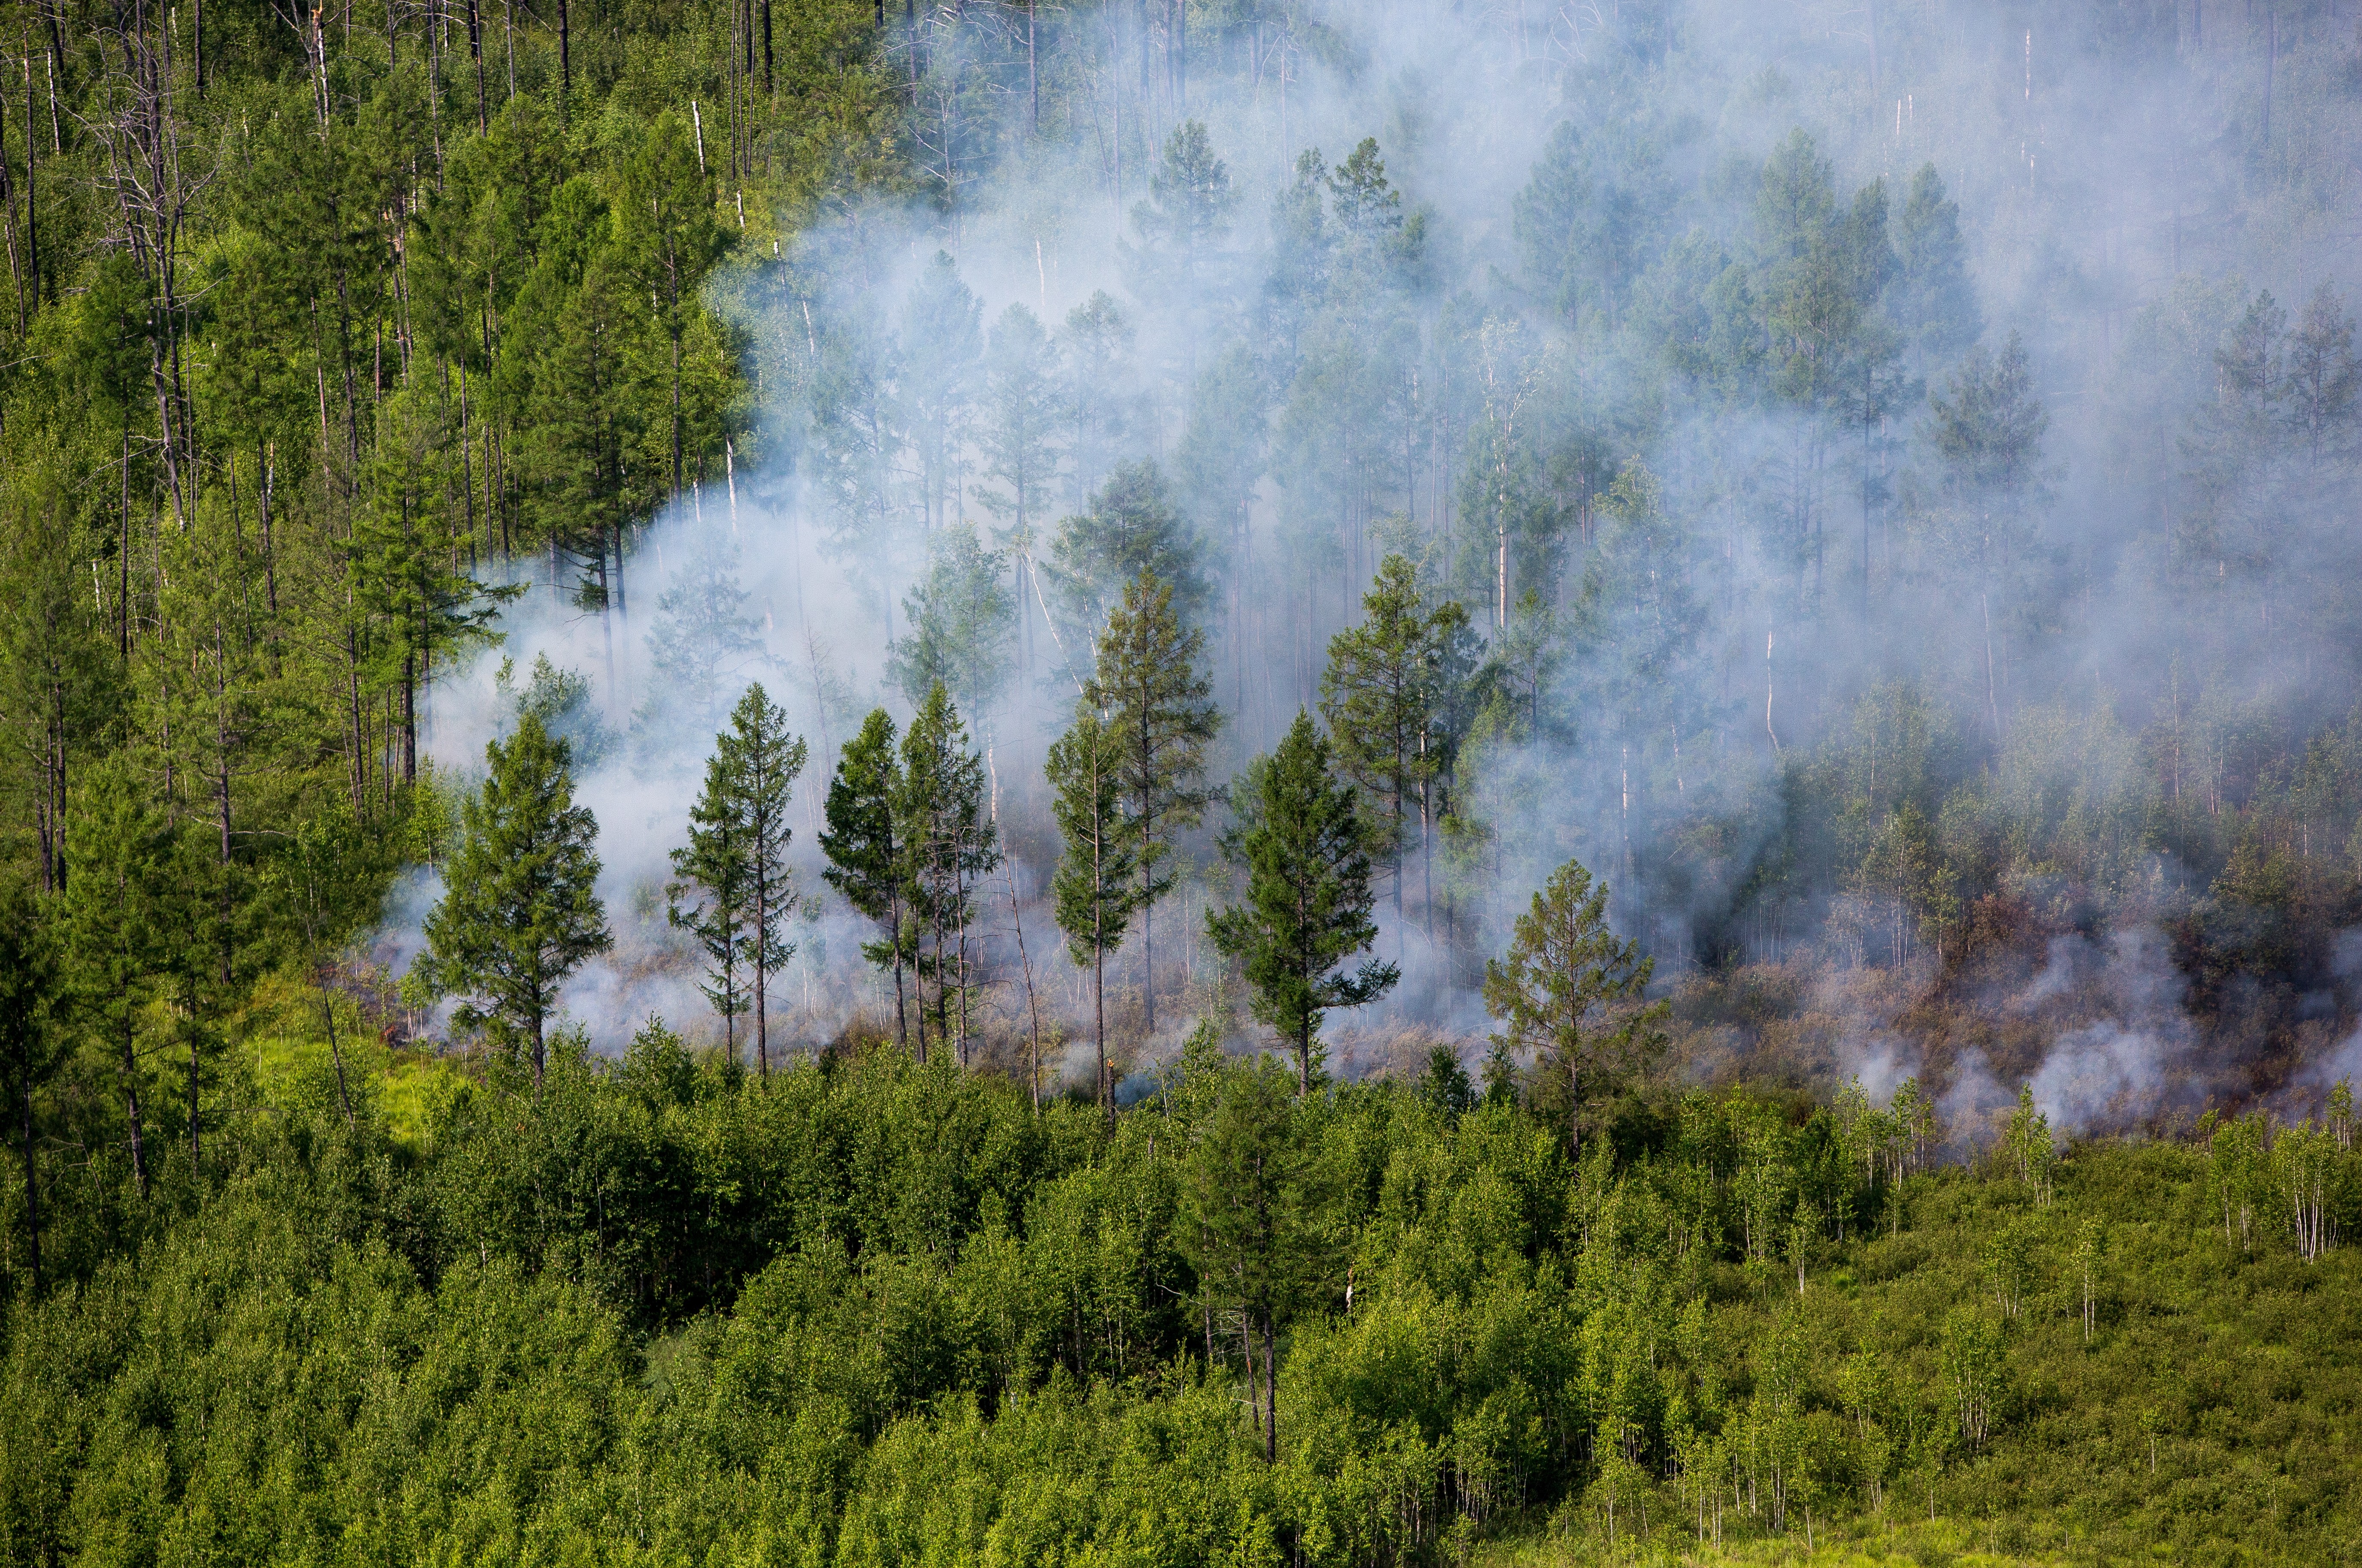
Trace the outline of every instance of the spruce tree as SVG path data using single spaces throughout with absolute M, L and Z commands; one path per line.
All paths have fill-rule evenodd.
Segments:
M 870 963 L 893 969 L 898 1040 L 907 1045 L 910 1038 L 903 969 L 911 954 L 904 916 L 904 858 L 898 833 L 894 804 L 902 788 L 895 723 L 884 709 L 876 709 L 843 752 L 825 801 L 826 827 L 819 840 L 829 865 L 822 876 L 857 911 L 879 926 L 881 936 L 861 949 Z
M 1399 976 L 1396 966 L 1371 959 L 1348 973 L 1341 966 L 1374 941 L 1368 841 L 1352 785 L 1334 776 L 1330 744 L 1302 711 L 1277 749 L 1252 764 L 1232 791 L 1237 822 L 1224 846 L 1246 872 L 1245 899 L 1208 916 L 1209 937 L 1223 955 L 1242 962 L 1253 996 L 1253 1014 L 1292 1043 L 1297 1057 L 1298 1093 L 1309 1092 L 1315 1037 L 1326 1009 L 1364 1005 L 1389 991 Z
M 1056 917 L 1075 963 L 1092 971 L 1097 1061 L 1096 1095 L 1109 1120 L 1114 1110 L 1106 1044 L 1104 970 L 1107 955 L 1120 945 L 1136 900 L 1134 842 L 1122 818 L 1119 786 L 1123 756 L 1120 735 L 1088 701 L 1078 704 L 1074 723 L 1048 752 L 1046 772 L 1054 792 L 1053 809 L 1065 845 L 1052 884 Z
M 598 829 L 590 809 L 574 804 L 570 748 L 528 712 L 509 739 L 488 744 L 489 775 L 480 794 L 462 804 L 462 841 L 447 871 L 447 892 L 425 919 L 426 951 L 418 960 L 421 977 L 435 992 L 468 998 L 454 1017 L 463 1028 L 489 1027 L 497 1041 L 513 1048 L 522 1041 L 530 1051 L 535 1091 L 541 1088 L 546 1064 L 545 1027 L 563 982 L 581 963 L 613 945 L 595 885 L 602 866 L 592 847 Z
M 1154 1032 L 1152 905 L 1171 888 L 1172 875 L 1164 867 L 1175 834 L 1200 822 L 1212 792 L 1201 785 L 1207 747 L 1220 726 L 1220 712 L 1209 699 L 1211 685 L 1202 665 L 1203 634 L 1185 625 L 1175 612 L 1174 588 L 1144 569 L 1129 583 L 1098 643 L 1096 672 L 1085 689 L 1085 700 L 1101 711 L 1120 746 L 1119 789 L 1124 802 L 1138 888 L 1135 903 L 1142 918 L 1142 970 L 1146 1029 Z
M 745 956 L 753 970 L 758 1073 L 767 1083 L 768 1064 L 767 1004 L 768 977 L 793 955 L 794 946 L 784 938 L 785 924 L 799 900 L 785 857 L 793 834 L 788 819 L 792 787 L 809 758 L 806 741 L 788 732 L 786 715 L 758 683 L 751 684 L 733 711 L 732 728 L 717 738 L 717 757 L 726 767 L 737 844 L 745 862 Z
M 1637 943 L 1617 936 L 1606 920 L 1607 889 L 1573 859 L 1555 871 L 1517 922 L 1506 957 L 1487 961 L 1482 994 L 1487 1010 L 1503 1026 L 1492 1040 L 1501 1053 L 1532 1052 L 1535 1088 L 1529 1102 L 1544 1114 L 1553 1116 L 1579 1141 L 1584 1101 L 1642 1064 L 1663 1042 L 1656 1027 L 1666 1009 L 1641 1001 L 1654 962 L 1641 955 Z
M 924 1061 L 928 1016 L 932 1010 L 938 1043 L 949 1038 L 965 1066 L 968 1037 L 967 1003 L 975 984 L 970 929 L 975 913 L 974 889 L 1000 861 L 997 830 L 988 816 L 984 759 L 969 747 L 966 729 L 946 690 L 939 683 L 929 692 L 902 738 L 900 778 L 893 812 L 921 982 L 920 1060 Z M 932 1010 L 927 999 L 927 979 L 934 985 Z

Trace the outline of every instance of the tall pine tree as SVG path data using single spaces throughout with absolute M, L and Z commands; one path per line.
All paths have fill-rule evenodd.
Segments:
M 897 1036 L 907 1046 L 910 1037 L 904 978 L 905 965 L 911 955 L 905 914 L 904 857 L 894 811 L 902 784 L 895 723 L 884 709 L 876 709 L 842 754 L 825 801 L 826 827 L 819 840 L 829 865 L 822 877 L 860 913 L 879 926 L 879 939 L 863 945 L 863 953 L 872 964 L 891 968 L 894 977 Z
M 1092 971 L 1097 1066 L 1096 1093 L 1104 1112 L 1111 1121 L 1114 1109 L 1106 1043 L 1104 975 L 1107 955 L 1120 945 L 1137 899 L 1134 841 L 1122 818 L 1119 786 L 1123 758 L 1122 737 L 1088 701 L 1078 704 L 1075 722 L 1047 753 L 1047 778 L 1055 792 L 1052 806 L 1065 845 L 1053 884 L 1056 917 L 1075 963 Z
M 931 1012 L 938 1043 L 950 1042 L 965 1066 L 969 1035 L 968 1009 L 979 955 L 972 951 L 976 886 L 1000 863 L 998 833 L 988 815 L 984 759 L 970 747 L 965 724 L 945 689 L 939 683 L 930 691 L 902 738 L 900 778 L 893 812 L 921 981 L 920 1058 L 923 1062 Z
M 1334 775 L 1330 744 L 1302 711 L 1277 749 L 1252 764 L 1231 792 L 1237 821 L 1224 845 L 1247 876 L 1244 900 L 1209 913 L 1208 934 L 1220 953 L 1242 963 L 1253 994 L 1253 1014 L 1292 1043 L 1297 1058 L 1298 1093 L 1308 1093 L 1314 1063 L 1314 1041 L 1326 1009 L 1364 1005 L 1385 994 L 1399 977 L 1396 965 L 1371 960 L 1348 972 L 1341 966 L 1374 940 L 1368 841 L 1352 785 Z
M 751 684 L 734 710 L 731 729 L 718 737 L 716 756 L 727 773 L 729 805 L 745 868 L 745 955 L 753 972 L 753 1003 L 759 1076 L 767 1084 L 767 995 L 769 977 L 793 955 L 794 946 L 784 938 L 785 924 L 799 900 L 785 857 L 793 834 L 788 817 L 793 784 L 808 762 L 807 742 L 789 733 L 785 713 L 757 683 Z
M 447 871 L 447 892 L 425 919 L 426 951 L 418 960 L 421 977 L 435 992 L 468 998 L 454 1016 L 462 1028 L 488 1027 L 501 1044 L 528 1047 L 536 1093 L 546 1069 L 546 1025 L 564 980 L 587 959 L 613 946 L 595 884 L 602 867 L 593 848 L 598 828 L 590 809 L 574 804 L 570 749 L 527 712 L 512 736 L 486 747 L 490 772 L 480 794 L 462 805 L 462 841 Z
M 1203 635 L 1175 614 L 1174 588 L 1145 569 L 1128 583 L 1098 644 L 1097 670 L 1085 690 L 1085 700 L 1101 712 L 1120 747 L 1119 789 L 1122 796 L 1137 878 L 1136 904 L 1142 920 L 1142 973 L 1146 1030 L 1154 1032 L 1153 903 L 1171 888 L 1172 875 L 1165 866 L 1175 833 L 1199 822 L 1212 792 L 1202 786 L 1206 748 L 1220 727 L 1220 711 L 1209 701 L 1210 682 L 1202 666 Z

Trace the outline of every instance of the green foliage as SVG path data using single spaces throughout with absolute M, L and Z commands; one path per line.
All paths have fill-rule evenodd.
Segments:
M 1244 900 L 1208 913 L 1208 933 L 1217 948 L 1241 964 L 1254 995 L 1254 1016 L 1276 1029 L 1296 1052 L 1299 1094 L 1310 1093 L 1315 1065 L 1315 1040 L 1326 1010 L 1367 1004 L 1390 989 L 1399 975 L 1396 965 L 1372 958 L 1349 972 L 1340 966 L 1375 940 L 1367 832 L 1351 785 L 1334 775 L 1330 747 L 1307 713 L 1301 712 L 1275 752 L 1256 759 L 1233 785 L 1232 809 L 1237 823 L 1224 845 L 1245 877 Z
M 1531 1054 L 1533 1084 L 1528 1102 L 1579 1138 L 1586 1103 L 1610 1095 L 1662 1048 L 1666 1004 L 1642 1002 L 1654 966 L 1633 941 L 1616 935 L 1606 917 L 1608 889 L 1576 861 L 1559 867 L 1517 922 L 1507 955 L 1486 963 L 1483 992 L 1486 1010 L 1504 1026 L 1494 1041 L 1504 1051 Z
M 428 949 L 420 960 L 423 981 L 440 994 L 467 997 L 455 1016 L 462 1028 L 488 1027 L 502 1048 L 527 1051 L 536 1088 L 546 1073 L 546 1026 L 563 980 L 586 959 L 611 947 L 612 940 L 595 889 L 601 865 L 592 848 L 598 829 L 590 809 L 574 804 L 570 748 L 528 711 L 511 737 L 487 745 L 489 773 L 480 793 L 463 807 L 461 843 L 447 871 L 447 892 L 425 922 Z
M 1052 883 L 1055 914 L 1075 963 L 1092 973 L 1095 1047 L 1098 1055 L 1094 1092 L 1111 1118 L 1115 1106 L 1107 1051 L 1104 969 L 1107 955 L 1120 945 L 1131 916 L 1142 901 L 1135 878 L 1139 857 L 1135 835 L 1128 832 L 1120 803 L 1127 737 L 1087 701 L 1077 704 L 1074 723 L 1048 750 L 1044 773 L 1054 793 L 1053 811 L 1065 845 Z
M 925 1060 L 930 1022 L 938 1044 L 949 1043 L 966 1066 L 970 1044 L 969 1001 L 977 988 L 981 946 L 971 935 L 977 886 L 999 864 L 1001 853 L 997 829 L 988 814 L 984 757 L 970 748 L 966 725 L 943 685 L 932 688 L 903 735 L 891 803 L 902 902 L 908 912 L 911 947 L 919 985 L 918 1056 Z
M 1053 539 L 1044 569 L 1057 595 L 1071 657 L 1096 643 L 1122 594 L 1144 574 L 1171 592 L 1173 612 L 1184 625 L 1194 627 L 1209 605 L 1211 590 L 1199 564 L 1201 544 L 1196 528 L 1175 509 L 1164 474 L 1151 462 L 1120 464 L 1092 496 L 1088 512 L 1065 518 Z
M 843 753 L 825 801 L 826 828 L 820 835 L 820 845 L 830 865 L 822 876 L 857 912 L 880 926 L 878 940 L 863 945 L 863 953 L 874 966 L 891 966 L 895 980 L 897 1038 L 908 1040 L 908 1022 L 902 972 L 913 951 L 914 931 L 904 920 L 907 852 L 895 808 L 904 788 L 893 720 L 883 709 L 873 710 Z
M 974 528 L 961 524 L 944 531 L 931 547 L 928 573 L 903 601 L 910 635 L 893 646 L 887 668 L 914 708 L 925 702 L 929 690 L 940 686 L 957 692 L 972 714 L 983 712 L 998 696 L 1010 673 L 1009 657 L 1016 634 L 1016 604 L 1000 577 L 1000 555 L 983 547 Z
M 1396 554 L 1383 560 L 1372 588 L 1363 597 L 1364 621 L 1331 638 L 1322 682 L 1321 714 L 1330 725 L 1340 769 L 1357 783 L 1373 803 L 1374 845 L 1391 863 L 1396 914 L 1403 907 L 1403 853 L 1415 805 L 1423 849 L 1434 801 L 1429 789 L 1444 772 L 1455 741 L 1451 717 L 1469 674 L 1459 643 L 1469 635 L 1467 611 L 1454 600 L 1430 606 L 1419 589 L 1411 561 Z
M 1203 665 L 1204 635 L 1182 617 L 1174 585 L 1145 568 L 1129 581 L 1098 640 L 1096 666 L 1081 700 L 1099 708 L 1115 753 L 1115 787 L 1122 803 L 1126 854 L 1138 878 L 1132 903 L 1142 915 L 1146 1027 L 1154 1028 L 1153 906 L 1173 885 L 1168 861 L 1179 831 L 1198 825 L 1214 793 L 1201 785 L 1207 751 L 1222 723 Z

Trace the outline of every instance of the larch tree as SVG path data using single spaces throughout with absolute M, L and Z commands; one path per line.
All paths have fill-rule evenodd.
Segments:
M 1201 569 L 1202 542 L 1194 525 L 1176 509 L 1164 475 L 1153 462 L 1121 463 L 1094 495 L 1087 511 L 1062 520 L 1043 569 L 1052 587 L 1067 658 L 1079 664 L 1130 582 L 1145 571 L 1171 587 L 1178 617 L 1196 625 L 1211 604 L 1211 589 Z
M 614 205 L 615 244 L 636 290 L 654 303 L 657 326 L 667 342 L 669 394 L 664 449 L 674 493 L 684 489 L 684 342 L 699 312 L 703 280 L 722 253 L 723 237 L 693 127 L 682 125 L 676 109 L 659 113 L 619 166 L 619 197 Z
M 887 672 L 917 708 L 937 684 L 956 694 L 971 716 L 980 717 L 999 696 L 1010 676 L 1010 653 L 1015 641 L 1019 608 L 1000 573 L 999 553 L 984 548 L 973 525 L 963 523 L 944 529 L 932 539 L 928 572 L 903 599 L 908 635 L 891 644 Z
M 982 308 L 949 253 L 939 251 L 924 268 L 906 302 L 901 331 L 900 399 L 916 462 L 922 514 L 930 532 L 953 525 L 965 482 L 960 470 L 977 397 L 983 349 Z
M 1175 834 L 1200 822 L 1212 792 L 1202 784 L 1207 748 L 1220 727 L 1221 712 L 1209 699 L 1210 682 L 1203 667 L 1203 633 L 1184 624 L 1175 612 L 1173 587 L 1144 569 L 1130 581 L 1098 643 L 1096 670 L 1085 688 L 1084 699 L 1101 712 L 1120 747 L 1119 780 L 1137 881 L 1136 906 L 1142 921 L 1142 977 L 1147 1031 L 1155 1031 L 1153 906 L 1172 886 L 1172 874 L 1165 867 Z
M 77 1011 L 93 1024 L 112 1056 L 123 1097 L 131 1174 L 144 1197 L 150 1186 L 139 1031 L 141 1013 L 172 985 L 176 934 L 183 929 L 182 911 L 175 908 L 171 826 L 149 804 L 124 763 L 117 762 L 84 783 L 65 907 L 65 955 L 69 988 Z
M 595 887 L 602 865 L 592 846 L 599 830 L 590 810 L 574 803 L 570 748 L 528 712 L 509 738 L 487 745 L 489 774 L 480 793 L 463 802 L 461 843 L 446 870 L 447 892 L 424 922 L 428 949 L 417 960 L 421 979 L 436 993 L 466 998 L 454 1018 L 462 1029 L 489 1028 L 499 1043 L 529 1051 L 535 1091 L 540 1090 L 546 1066 L 546 1025 L 565 979 L 588 958 L 610 949 L 613 941 Z
M 1115 1111 L 1107 1048 L 1104 984 L 1107 955 L 1120 947 L 1139 895 L 1135 881 L 1136 845 L 1122 814 L 1120 787 L 1124 738 L 1089 701 L 1078 703 L 1074 723 L 1049 749 L 1045 772 L 1054 791 L 1053 811 L 1064 839 L 1064 850 L 1052 882 L 1055 913 L 1074 962 L 1092 973 L 1097 1097 L 1110 1123 Z
M 2003 734 L 1997 668 L 2005 653 L 1996 656 L 1992 598 L 1997 589 L 2004 597 L 2002 635 L 2007 635 L 2010 587 L 2025 560 L 2030 514 L 2041 493 L 2040 458 L 2049 417 L 2033 389 L 2030 366 L 2022 340 L 2014 331 L 1998 357 L 1974 348 L 1951 377 L 1945 395 L 1930 395 L 1930 440 L 1942 462 L 1958 539 L 1957 558 L 1968 569 L 1978 599 L 1989 723 L 1996 745 Z
M 1061 336 L 1065 370 L 1062 393 L 1069 462 L 1066 492 L 1073 506 L 1087 508 L 1107 475 L 1109 463 L 1133 428 L 1137 392 L 1132 358 L 1135 329 L 1119 304 L 1104 291 L 1098 291 L 1067 313 Z
M 657 613 L 645 639 L 648 658 L 647 697 L 634 714 L 635 739 L 644 752 L 662 754 L 723 721 L 734 674 L 761 658 L 765 646 L 759 622 L 746 611 L 747 593 L 740 581 L 738 548 L 717 528 L 707 527 L 685 544 L 685 556 L 657 599 Z
M 1890 231 L 1896 263 L 1888 288 L 1887 311 L 1901 331 L 1917 378 L 1926 380 L 1931 364 L 1941 365 L 1977 339 L 1982 326 L 1975 291 L 1967 272 L 1967 248 L 1960 231 L 1958 204 L 1950 199 L 1932 162 L 1916 171 Z
M 1275 752 L 1256 759 L 1232 787 L 1233 824 L 1224 848 L 1246 874 L 1243 900 L 1208 914 L 1208 935 L 1219 951 L 1241 964 L 1253 994 L 1253 1013 L 1289 1042 L 1297 1058 L 1298 1094 L 1310 1092 L 1316 1036 L 1326 1010 L 1365 1005 L 1390 991 L 1399 976 L 1397 966 L 1372 959 L 1348 971 L 1343 965 L 1375 941 L 1368 836 L 1352 784 L 1335 776 L 1329 742 L 1302 711 Z

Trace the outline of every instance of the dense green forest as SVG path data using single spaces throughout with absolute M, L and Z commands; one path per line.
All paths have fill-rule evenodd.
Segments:
M 0 34 L 0 1560 L 1520 1562 L 1633 1560 L 2343 1561 L 2357 1529 L 2362 923 L 2362 367 L 2354 343 L 2362 26 L 2330 1 L 1816 4 L 1039 0 L 18 0 Z

